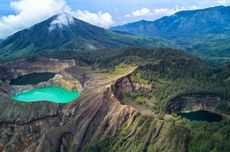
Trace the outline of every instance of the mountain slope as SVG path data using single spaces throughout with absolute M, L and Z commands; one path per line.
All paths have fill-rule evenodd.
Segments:
M 128 32 L 136 34 L 145 35 L 160 36 L 172 41 L 173 43 L 186 50 L 194 54 L 217 63 L 224 63 L 230 61 L 230 46 L 228 45 L 230 41 L 230 6 L 227 7 L 221 6 L 204 9 L 188 11 L 182 11 L 175 14 L 171 16 L 161 18 L 155 21 L 142 21 L 131 23 L 121 26 L 113 27 L 112 30 L 119 31 Z
M 83 21 L 77 19 L 68 14 L 64 13 L 52 17 L 47 20 L 35 25 L 30 28 L 16 33 L 0 43 L 0 57 L 1 61 L 5 61 L 15 59 L 26 57 L 29 55 L 40 54 L 48 51 L 59 50 L 71 50 L 72 52 L 77 51 L 92 50 L 96 50 L 104 48 L 115 48 L 123 46 L 132 45 L 151 47 L 156 46 L 166 46 L 171 44 L 163 40 L 154 38 L 149 38 L 142 36 L 137 36 L 126 34 L 122 34 L 103 29 L 89 24 Z
M 193 35 L 201 34 L 214 33 L 222 33 L 226 31 L 226 29 L 229 33 L 230 27 L 230 7 L 218 6 L 220 7 L 214 7 L 205 9 L 188 11 L 184 11 L 178 12 L 171 16 L 164 17 L 155 21 L 145 21 L 143 20 L 138 22 L 130 23 L 125 25 L 114 27 L 111 29 L 114 30 L 121 31 L 139 34 L 160 35 L 167 36 Z

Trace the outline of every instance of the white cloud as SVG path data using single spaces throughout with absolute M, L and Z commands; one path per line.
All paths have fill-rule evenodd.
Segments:
M 143 9 L 136 10 L 134 11 L 130 14 L 125 15 L 124 17 L 128 18 L 133 17 L 145 17 L 157 15 L 161 15 L 162 16 L 167 15 L 171 15 L 180 10 L 181 9 L 176 9 L 162 8 L 151 10 L 147 8 L 141 8 Z
M 226 0 L 218 0 L 217 2 L 221 5 L 225 5 L 227 3 Z
M 0 18 L 0 38 L 4 38 L 16 32 L 30 27 L 35 24 L 40 22 L 56 14 L 66 12 L 73 15 L 78 18 L 95 25 L 107 28 L 113 24 L 114 22 L 111 15 L 107 12 L 103 13 L 103 12 L 94 13 L 87 11 L 82 11 L 80 10 L 76 11 L 72 11 L 70 7 L 67 4 L 65 0 L 18 0 L 16 1 L 12 1 L 10 4 L 12 8 L 16 11 L 16 15 L 11 15 Z
M 71 14 L 75 16 L 77 18 L 90 23 L 94 25 L 101 26 L 99 27 L 109 28 L 112 24 L 113 26 L 114 22 L 111 15 L 109 13 L 105 12 L 103 12 L 93 13 L 86 10 L 78 10 L 74 12 L 71 12 Z
M 177 12 L 177 9 L 173 9 L 163 8 L 159 8 L 161 9 L 157 9 L 153 10 L 153 14 L 158 15 L 162 14 L 165 15 L 169 15 L 173 14 Z
M 153 10 L 152 13 L 154 15 L 164 15 L 162 16 L 168 15 L 172 15 L 176 13 L 177 12 L 185 10 L 191 10 L 200 9 L 201 7 L 194 5 L 186 7 L 179 7 L 171 9 L 167 8 L 162 8 Z
M 128 18 L 135 17 L 146 17 L 148 18 L 155 19 L 159 18 L 163 16 L 167 16 L 175 14 L 177 12 L 185 10 L 193 10 L 202 8 L 196 5 L 192 5 L 190 6 L 184 7 L 168 8 L 162 8 L 152 9 L 152 10 L 148 8 L 143 8 L 135 11 L 130 14 L 125 15 L 124 17 Z
M 59 13 L 65 10 L 68 11 L 69 9 L 66 4 L 64 0 L 35 0 L 37 1 L 31 0 L 22 0 L 18 1 L 12 1 L 11 3 L 11 7 L 17 11 L 17 15 L 11 15 L 2 17 L 0 20 L 0 38 L 3 38 L 12 34 L 20 30 L 30 27 L 30 26 L 48 18 L 55 14 Z
M 49 31 L 51 31 L 56 28 L 56 27 L 61 28 L 65 26 L 67 26 L 73 23 L 74 21 L 74 20 L 73 16 L 72 16 L 68 14 L 64 13 L 59 15 L 58 14 L 57 18 L 50 23 Z
M 151 14 L 151 13 L 150 9 L 146 8 L 142 8 L 142 9 L 137 10 L 133 12 L 132 13 L 133 16 L 137 17 L 146 16 L 150 16 Z
M 220 4 L 225 4 L 226 2 L 226 0 L 218 0 L 217 2 Z

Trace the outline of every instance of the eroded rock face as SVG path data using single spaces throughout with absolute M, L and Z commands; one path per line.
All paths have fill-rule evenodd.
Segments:
M 118 87 L 123 90 L 127 92 L 130 92 L 134 90 L 134 86 L 131 82 L 128 77 L 126 77 L 117 82 L 117 87 Z
M 7 100 L 6 96 L 3 95 L 3 97 L 1 97 L 1 106 L 0 108 L 1 112 L 0 119 L 1 123 L 8 124 L 26 124 L 42 118 L 49 117 L 57 116 L 59 112 L 61 107 L 60 105 L 48 102 L 44 102 L 28 103 L 13 102 L 9 97 Z
M 129 93 L 133 91 L 143 91 L 147 93 L 154 93 L 155 89 L 153 85 L 151 84 L 143 84 L 135 82 L 132 82 L 130 78 L 130 75 L 121 78 L 116 81 L 116 82 L 112 87 L 113 91 L 115 95 L 118 99 L 122 100 L 123 96 L 122 98 L 122 92 L 126 92 Z
M 184 111 L 194 111 L 205 110 L 215 112 L 219 112 L 224 113 L 228 115 L 230 114 L 230 103 L 228 102 L 221 102 L 221 100 L 219 97 L 211 96 L 192 96 L 188 97 L 184 96 L 186 97 L 181 97 L 168 102 L 166 106 L 166 111 L 169 113 L 178 113 Z M 224 111 L 221 107 L 225 107 L 225 109 Z M 219 109 L 221 108 L 221 112 Z
M 153 91 L 154 89 L 152 85 L 153 84 L 145 84 L 137 83 L 133 83 L 134 89 L 137 90 L 142 90 L 148 93 Z
M 5 81 L 13 79 L 15 71 L 14 69 L 10 69 L 12 68 L 7 66 L 2 65 L 1 67 L 0 65 L 0 80 Z
M 28 147 L 33 143 L 36 143 L 39 138 L 52 127 L 59 125 L 60 121 L 58 117 L 62 108 L 62 105 L 46 102 L 28 103 L 16 102 L 12 101 L 10 97 L 6 94 L 0 92 L 0 100 L 1 104 L 0 109 L 0 151 L 13 152 L 19 151 L 19 152 L 24 150 Z
M 47 118 L 40 120 L 36 120 L 27 124 L 19 124 L 11 123 L 13 124 L 1 123 L 0 126 L 0 151 L 11 152 L 31 151 L 31 152 L 36 150 L 34 149 L 29 147 L 33 147 L 33 146 L 38 144 L 39 140 L 42 136 L 44 134 L 49 131 L 50 128 L 58 126 L 58 125 L 61 121 L 56 118 L 48 117 Z
M 67 138 L 63 138 L 63 136 L 71 132 L 74 142 L 69 147 L 70 151 L 81 151 L 85 144 L 98 141 L 102 135 L 107 134 L 113 136 L 117 134 L 120 129 L 122 124 L 133 116 L 135 112 L 135 109 L 124 105 L 121 105 L 113 96 L 99 93 L 94 95 L 93 97 L 83 101 L 83 103 L 77 108 L 73 117 L 64 125 L 51 130 L 46 134 L 46 138 L 42 139 L 36 150 L 39 152 L 44 152 L 47 148 L 62 146 L 64 148 L 66 144 Z
M 154 86 L 153 88 L 152 84 L 143 84 L 135 82 L 132 82 L 129 77 L 128 75 L 127 77 L 121 78 L 120 81 L 119 79 L 115 85 L 117 87 L 121 89 L 126 92 L 130 92 L 135 90 L 149 92 L 147 93 L 154 91 Z

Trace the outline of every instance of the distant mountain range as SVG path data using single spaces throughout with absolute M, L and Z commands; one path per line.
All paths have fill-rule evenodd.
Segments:
M 61 50 L 63 56 L 65 56 L 65 52 L 71 52 L 72 54 L 76 54 L 73 52 L 96 50 L 108 48 L 115 48 L 127 46 L 154 47 L 163 47 L 170 46 L 170 43 L 162 39 L 145 36 L 138 36 L 130 34 L 118 32 L 114 32 L 98 27 L 77 19 L 66 13 L 62 13 L 64 14 L 59 14 L 52 17 L 47 20 L 37 24 L 28 29 L 18 32 L 4 40 L 0 44 L 0 61 L 3 62 L 35 55 L 36 54 L 45 54 L 49 52 L 60 52 Z
M 140 21 L 119 26 L 114 27 L 110 28 L 115 31 L 127 32 L 129 33 L 143 35 L 160 36 L 166 38 L 174 43 L 180 47 L 199 56 L 215 62 L 221 63 L 230 61 L 230 6 L 227 7 L 223 6 L 218 6 L 204 9 L 178 12 L 171 16 L 164 17 L 154 21 Z
M 226 31 L 230 31 L 230 7 L 219 6 L 217 7 L 213 7 L 205 9 L 178 12 L 171 16 L 167 16 L 154 21 L 146 21 L 144 20 L 115 27 L 111 28 L 113 30 L 121 31 L 138 34 L 156 35 L 171 36 L 188 35 L 186 36 L 203 34 L 218 33 L 222 33 Z

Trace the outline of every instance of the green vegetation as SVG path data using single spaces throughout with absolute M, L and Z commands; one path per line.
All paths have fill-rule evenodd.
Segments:
M 88 144 L 83 148 L 82 152 L 105 152 L 109 151 L 114 152 L 138 152 L 142 151 L 151 152 L 159 151 L 166 152 L 170 151 L 175 152 L 182 152 L 186 151 L 191 152 L 226 152 L 230 147 L 229 141 L 230 129 L 230 121 L 226 120 L 218 123 L 196 122 L 191 123 L 187 120 L 182 120 L 176 121 L 172 119 L 163 121 L 156 118 L 151 118 L 147 117 L 137 116 L 134 122 L 130 125 L 127 123 L 123 124 L 120 132 L 113 137 L 106 134 L 96 142 Z
M 84 60 L 87 63 L 98 67 L 102 69 L 115 70 L 117 69 L 117 65 L 126 64 L 130 64 L 138 66 L 138 67 L 132 74 L 128 76 L 132 82 L 138 82 L 142 84 L 152 84 L 156 89 L 153 94 L 142 91 L 135 90 L 130 92 L 122 92 L 124 102 L 134 101 L 138 104 L 146 107 L 150 105 L 145 102 L 151 100 L 154 102 L 153 110 L 158 112 L 154 118 L 148 117 L 138 116 L 135 120 L 132 125 L 123 124 L 120 132 L 114 137 L 106 135 L 95 143 L 91 143 L 85 146 L 83 150 L 85 152 L 114 151 L 131 152 L 147 151 L 151 152 L 158 151 L 169 152 L 167 151 L 180 152 L 188 151 L 191 152 L 226 152 L 230 147 L 229 141 L 230 135 L 230 120 L 223 120 L 220 122 L 211 123 L 199 121 L 190 121 L 182 118 L 175 115 L 166 120 L 165 118 L 165 106 L 167 102 L 175 98 L 187 95 L 195 95 L 203 96 L 210 95 L 219 96 L 223 102 L 229 101 L 230 97 L 230 85 L 228 81 L 230 74 L 230 66 L 225 66 L 220 68 L 209 64 L 191 55 L 186 54 L 182 51 L 173 49 L 152 49 L 130 48 L 126 48 L 116 51 L 106 51 L 102 54 L 94 54 L 95 58 L 94 60 L 89 54 L 89 58 Z M 151 132 L 152 128 L 155 132 L 151 136 Z M 164 122 L 163 129 L 159 126 Z M 159 135 L 156 134 L 157 130 L 160 130 Z M 226 106 L 221 108 L 225 111 Z M 149 140 L 148 140 L 148 135 L 150 135 Z
M 208 151 L 213 152 L 225 152 L 229 150 L 230 146 L 229 140 L 230 138 L 230 121 L 223 121 L 220 123 L 205 123 L 199 122 L 191 123 L 189 127 L 191 131 L 192 139 L 189 145 L 188 146 L 189 151 L 194 152 L 204 152 Z
M 145 147 L 145 142 L 144 137 L 148 131 L 149 127 L 149 126 L 152 123 L 150 118 L 138 116 L 135 120 L 130 126 L 127 123 L 123 124 L 123 125 L 119 134 L 115 137 L 103 136 L 99 142 L 90 144 L 86 146 L 83 150 L 83 152 L 103 152 L 112 151 L 116 152 L 131 151 L 135 152 L 140 151 L 144 151 Z M 136 133 L 132 131 L 135 131 L 136 129 Z M 133 132 L 133 134 L 132 136 L 131 134 Z M 130 138 L 127 137 L 130 136 Z
M 131 92 L 126 93 L 128 92 L 124 92 L 122 93 L 124 102 L 135 102 L 140 105 L 142 105 L 146 107 L 150 107 L 149 106 L 147 102 L 147 100 L 148 100 L 152 99 L 152 95 L 143 91 L 137 91 L 135 90 Z
M 155 93 L 150 95 L 146 95 L 142 93 L 138 93 L 132 92 L 129 96 L 134 99 L 136 97 L 144 97 L 153 96 L 158 102 L 157 106 L 159 111 L 164 112 L 165 105 L 168 101 L 181 96 L 186 95 L 214 95 L 218 96 L 222 98 L 222 100 L 228 101 L 230 98 L 230 84 L 228 83 L 228 79 L 230 75 L 230 66 L 225 66 L 221 68 L 211 65 L 203 61 L 196 57 L 187 54 L 181 50 L 161 48 L 150 49 L 132 48 L 125 48 L 117 50 L 108 50 L 99 52 L 92 55 L 89 52 L 86 59 L 84 56 L 86 55 L 80 55 L 76 58 L 88 64 L 93 65 L 102 69 L 106 69 L 110 71 L 120 71 L 118 67 L 123 67 L 119 65 L 132 65 L 139 66 L 137 70 L 131 75 L 129 77 L 132 82 L 138 82 L 142 84 L 152 84 L 156 89 Z
M 147 84 L 151 83 L 147 80 L 142 78 L 142 74 L 141 73 L 137 73 L 135 76 L 131 76 L 131 81 L 134 82 L 138 82 L 142 84 Z
M 225 82 L 226 76 L 230 73 L 226 73 L 226 70 L 222 69 L 214 69 L 208 66 L 196 65 L 192 61 L 188 62 L 185 59 L 184 64 L 183 61 L 177 65 L 177 63 L 173 64 L 162 61 L 159 65 L 147 65 L 142 67 L 137 70 L 137 74 L 138 73 L 142 74 L 137 76 L 134 74 L 135 78 L 141 77 L 140 82 L 143 82 L 143 80 L 149 80 L 149 84 L 150 83 L 157 88 L 154 95 L 161 105 L 162 111 L 164 108 L 164 104 L 170 100 L 174 98 L 179 97 L 183 95 L 198 95 L 196 94 L 205 95 L 216 95 L 220 97 L 224 100 L 230 100 L 230 85 Z M 192 65 L 186 65 L 187 63 Z
M 230 35 L 228 34 L 209 34 L 207 35 L 197 36 L 193 36 L 185 37 L 185 36 L 169 38 L 170 39 L 176 44 L 187 51 L 194 54 L 199 56 L 215 64 L 224 64 L 230 62 L 230 46 L 228 45 L 230 42 Z
M 114 75 L 122 75 L 126 73 L 128 71 L 126 70 L 130 68 L 130 66 L 129 65 L 121 64 L 120 64 L 116 66 L 112 69 L 109 69 L 104 72 L 107 72 Z

